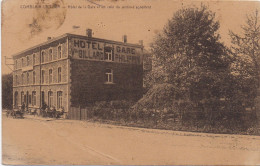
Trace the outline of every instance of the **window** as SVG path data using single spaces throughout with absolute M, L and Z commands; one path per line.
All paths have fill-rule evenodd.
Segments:
M 112 52 L 106 52 L 105 55 L 105 60 L 112 61 Z
M 58 81 L 60 84 L 61 80 L 61 67 L 59 67 L 58 70 Z
M 59 60 L 62 56 L 62 51 L 61 46 L 58 46 L 58 58 Z
M 41 62 L 44 63 L 45 62 L 45 58 L 44 60 L 45 56 L 45 52 L 43 51 L 42 50 L 41 57 Z
M 21 92 L 21 106 L 24 102 L 25 104 L 24 96 L 25 98 L 24 93 L 25 92 Z
M 41 105 L 42 107 L 45 103 L 45 94 L 43 90 L 41 93 L 41 98 L 42 102 L 41 100 Z
M 29 66 L 29 56 L 28 57 L 27 55 L 26 60 L 27 58 L 26 65 Z
M 52 69 L 49 69 L 49 82 L 51 85 L 53 78 Z
M 57 94 L 57 109 L 61 108 L 62 106 L 62 91 L 58 91 Z
M 45 72 L 46 71 L 42 70 L 41 75 L 41 81 L 43 85 L 45 82 Z
M 113 51 L 111 47 L 105 47 L 105 50 L 104 48 L 105 52 L 104 59 L 108 61 L 114 61 Z
M 36 91 L 33 91 L 32 94 L 32 105 L 35 106 L 36 104 Z
M 36 61 L 36 57 L 34 53 L 33 55 L 33 65 L 35 65 Z
M 28 102 L 30 106 L 32 103 L 32 96 L 30 95 L 28 95 Z
M 15 80 L 17 86 L 19 84 L 18 77 L 19 76 L 15 75 Z
M 16 91 L 14 95 L 14 102 L 15 108 L 18 104 L 18 92 Z
M 27 72 L 27 84 L 29 84 L 29 72 Z
M 24 74 L 22 72 L 21 79 L 21 83 L 23 86 L 24 82 Z
M 37 83 L 36 82 L 36 74 L 34 70 L 33 72 L 33 84 Z
M 113 71 L 110 69 L 106 69 L 106 74 L 105 72 L 106 76 L 106 82 L 109 83 L 113 83 Z
M 53 54 L 52 51 L 53 53 L 52 49 L 49 49 L 49 61 L 52 61 L 53 59 Z
M 54 92 L 50 91 L 48 93 L 48 106 L 51 107 L 53 106 L 53 93 Z
M 17 60 L 15 60 L 15 69 L 19 68 L 18 67 L 17 64 Z
M 24 61 L 22 57 L 21 62 L 21 67 L 25 66 L 24 65 Z

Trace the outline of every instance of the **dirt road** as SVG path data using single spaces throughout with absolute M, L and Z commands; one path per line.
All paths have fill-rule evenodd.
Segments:
M 53 164 L 58 165 L 71 164 L 83 165 L 114 164 L 133 164 L 137 165 L 144 164 L 162 164 L 166 165 L 179 164 L 193 164 L 197 165 L 206 164 L 230 164 L 234 165 L 249 164 L 251 165 L 260 164 L 260 137 L 254 136 L 229 135 L 196 133 L 146 129 L 124 127 L 79 121 L 63 120 L 56 120 L 27 117 L 24 119 L 15 119 L 3 117 L 3 164 L 26 164 L 35 165 L 39 164 L 48 165 Z

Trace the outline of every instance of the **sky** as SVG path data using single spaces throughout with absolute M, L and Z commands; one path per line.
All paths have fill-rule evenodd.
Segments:
M 241 29 L 240 26 L 245 23 L 246 18 L 246 14 L 253 13 L 256 9 L 260 10 L 260 2 L 254 1 L 190 1 L 156 0 L 4 0 L 2 3 L 2 34 L 1 49 L 2 61 L 2 74 L 10 73 L 12 71 L 5 65 L 4 56 L 11 58 L 13 54 L 17 53 L 47 40 L 47 37 L 56 37 L 66 33 L 71 33 L 85 35 L 86 28 L 92 28 L 94 37 L 108 39 L 118 41 L 122 41 L 122 36 L 127 35 L 129 43 L 138 43 L 139 40 L 143 40 L 145 48 L 149 49 L 149 45 L 153 42 L 155 35 L 160 32 L 168 21 L 178 9 L 189 7 L 199 7 L 202 3 L 207 6 L 211 10 L 216 13 L 216 20 L 220 21 L 220 27 L 219 32 L 222 40 L 226 45 L 230 45 L 230 39 L 228 34 L 229 30 L 240 33 Z M 61 6 L 58 8 L 35 8 L 36 5 L 56 5 Z M 27 8 L 28 5 L 32 5 L 34 8 Z M 13 63 L 10 59 L 7 63 Z M 72 26 L 77 27 L 76 29 Z

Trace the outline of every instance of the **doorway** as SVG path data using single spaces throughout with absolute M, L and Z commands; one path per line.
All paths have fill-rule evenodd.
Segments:
M 14 97 L 14 107 L 17 108 L 18 106 L 18 92 L 16 90 Z
M 41 106 L 43 106 L 45 102 L 45 95 L 43 90 L 41 93 Z
M 25 97 L 25 101 L 26 111 L 28 111 L 28 110 L 29 104 L 28 106 L 29 103 L 28 102 L 29 92 L 27 90 Z

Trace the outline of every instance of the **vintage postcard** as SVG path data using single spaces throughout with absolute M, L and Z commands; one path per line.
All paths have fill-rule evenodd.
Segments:
M 186 1 L 164 0 L 3 0 L 1 4 L 2 66 L 2 164 L 7 165 L 260 165 L 260 2 L 254 1 Z

